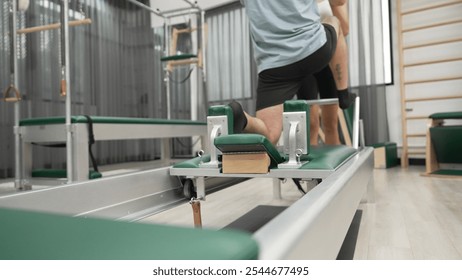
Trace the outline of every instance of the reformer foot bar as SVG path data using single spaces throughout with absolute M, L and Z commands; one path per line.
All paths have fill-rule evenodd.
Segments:
M 199 136 L 202 140 L 206 133 L 206 126 L 204 122 L 184 120 L 174 120 L 139 118 L 121 118 L 113 117 L 91 116 L 90 120 L 85 116 L 71 116 L 71 129 L 73 138 L 72 145 L 72 150 L 74 162 L 73 167 L 73 177 L 75 182 L 79 182 L 94 178 L 100 177 L 89 169 L 89 134 L 88 127 L 91 119 L 94 141 L 111 140 L 150 139 L 162 139 L 162 145 L 161 158 L 168 166 L 170 158 L 169 138 Z M 31 184 L 33 174 L 38 177 L 53 178 L 60 177 L 62 172 L 54 170 L 40 170 L 33 173 L 32 166 L 32 147 L 33 143 L 43 144 L 62 143 L 66 143 L 66 126 L 64 117 L 52 117 L 48 118 L 37 118 L 21 120 L 19 126 L 19 133 L 21 140 L 22 155 L 16 155 L 21 161 L 21 172 L 23 180 L 22 185 L 26 185 Z M 66 174 L 64 170 L 64 178 Z
M 204 178 L 212 177 L 273 178 L 273 190 L 275 198 L 280 195 L 280 179 L 289 178 L 305 180 L 322 180 L 319 184 L 286 210 L 256 232 L 253 237 L 259 242 L 260 248 L 259 258 L 266 259 L 335 259 L 339 251 L 358 206 L 368 189 L 373 166 L 373 149 L 369 147 L 353 148 L 345 146 L 331 146 L 309 147 L 309 107 L 306 101 L 289 101 L 284 104 L 283 129 L 284 147 L 274 147 L 264 136 L 255 134 L 233 134 L 232 110 L 227 106 L 216 106 L 210 108 L 207 122 L 209 139 L 211 150 L 200 157 L 176 164 L 170 170 L 171 175 L 178 176 L 192 185 L 196 199 L 205 200 Z M 251 165 L 259 165 L 255 170 Z M 262 172 L 261 165 L 266 168 Z M 357 97 L 356 104 L 360 103 Z

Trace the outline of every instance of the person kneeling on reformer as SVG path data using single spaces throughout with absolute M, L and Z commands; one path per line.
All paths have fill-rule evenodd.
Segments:
M 302 1 L 298 0 L 240 0 L 244 5 L 249 19 L 255 58 L 258 69 L 258 77 L 256 113 L 255 118 L 244 112 L 240 104 L 234 101 L 229 104 L 233 111 L 235 133 L 245 132 L 263 134 L 274 146 L 278 141 L 282 131 L 282 123 L 283 103 L 293 98 L 301 88 L 304 78 L 319 72 L 328 65 L 332 71 L 339 96 L 344 95 L 351 99 L 347 89 L 348 78 L 347 65 L 346 43 L 338 19 L 334 17 L 327 17 L 321 22 L 315 0 Z M 331 4 L 335 6 L 345 4 L 345 0 L 330 0 Z M 343 104 L 347 107 L 351 104 Z

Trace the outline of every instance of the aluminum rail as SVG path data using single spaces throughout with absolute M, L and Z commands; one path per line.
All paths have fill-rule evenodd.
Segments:
M 161 15 L 165 16 L 163 17 L 166 18 L 171 18 L 178 17 L 191 14 L 194 13 L 200 13 L 202 10 L 200 8 L 196 8 L 196 7 L 194 8 L 183 8 L 171 10 L 169 10 L 161 12 Z
M 165 18 L 160 12 L 155 10 L 148 6 L 135 0 L 125 0 L 137 6 L 149 11 L 154 14 L 160 17 Z
M 7 208 L 60 214 L 70 216 L 95 217 L 119 220 L 136 221 L 189 201 L 183 196 L 183 188 L 178 178 L 169 175 L 169 166 L 153 169 L 143 170 L 105 177 L 99 179 L 57 186 L 47 186 L 42 189 L 20 192 L 0 196 L 0 208 Z M 207 178 L 205 184 L 208 192 L 214 191 L 243 181 L 239 179 L 227 178 Z
M 373 202 L 373 186 L 372 182 L 373 160 L 373 148 L 369 147 L 362 150 L 334 173 L 325 179 L 318 185 L 284 211 L 255 232 L 253 236 L 259 244 L 260 250 L 259 259 L 294 259 L 335 260 L 339 252 L 349 228 L 363 197 L 367 194 L 367 202 Z
M 183 2 L 185 2 L 191 6 L 192 7 L 196 7 L 197 6 L 197 2 L 196 0 L 193 4 L 191 1 L 187 0 L 183 0 Z

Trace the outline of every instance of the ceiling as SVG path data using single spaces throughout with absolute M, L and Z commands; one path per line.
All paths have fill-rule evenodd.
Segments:
M 173 10 L 171 9 L 186 8 L 191 6 L 186 2 L 187 1 L 182 0 L 150 0 L 152 9 L 159 9 L 160 11 Z M 228 3 L 236 1 L 237 0 L 199 0 L 193 1 L 195 0 L 190 0 L 188 1 L 194 3 L 196 1 L 200 8 L 204 9 L 205 10 L 216 7 L 221 6 Z
M 178 9 L 191 7 L 192 6 L 186 2 L 188 1 L 182 0 L 150 0 L 151 7 L 155 10 L 159 9 L 161 12 L 166 11 Z M 188 0 L 191 2 L 196 2 L 201 9 L 206 10 L 224 5 L 235 1 L 237 0 L 198 0 L 196 1 L 192 0 Z M 151 21 L 153 27 L 163 26 L 164 20 L 157 16 L 153 16 Z

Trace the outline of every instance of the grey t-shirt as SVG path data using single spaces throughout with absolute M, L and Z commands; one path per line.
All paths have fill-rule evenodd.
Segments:
M 255 59 L 258 67 L 258 72 L 269 69 L 288 65 L 301 60 L 313 53 L 325 44 L 326 40 L 325 32 L 320 21 L 320 17 L 317 5 L 315 0 L 240 0 L 245 7 L 250 24 L 250 30 L 253 42 Z

